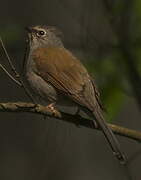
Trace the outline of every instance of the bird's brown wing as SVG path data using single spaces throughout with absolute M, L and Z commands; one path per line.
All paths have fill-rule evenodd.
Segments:
M 88 108 L 89 109 L 93 111 L 96 105 L 97 105 L 97 101 L 94 88 L 89 75 L 87 71 L 77 58 L 74 57 L 69 51 L 64 48 L 39 48 L 33 52 L 33 60 L 35 61 L 37 69 L 37 73 L 46 81 L 50 83 L 57 89 L 63 93 L 67 94 L 67 95 L 79 104 Z

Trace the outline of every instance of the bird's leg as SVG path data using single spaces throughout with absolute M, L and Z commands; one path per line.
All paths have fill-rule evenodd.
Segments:
M 47 104 L 46 109 L 49 109 L 47 110 L 51 111 L 52 114 L 56 117 L 61 117 L 61 113 L 55 108 L 55 103 L 52 103 L 48 105 Z

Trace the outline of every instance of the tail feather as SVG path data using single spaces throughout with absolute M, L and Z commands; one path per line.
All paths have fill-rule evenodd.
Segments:
M 103 117 L 102 113 L 97 110 L 98 111 L 94 111 L 93 114 L 95 116 L 97 124 L 99 125 L 103 132 L 109 144 L 110 145 L 114 155 L 119 159 L 122 164 L 125 164 L 126 162 L 126 158 L 124 154 L 121 150 L 120 145 L 112 131 L 108 126 Z

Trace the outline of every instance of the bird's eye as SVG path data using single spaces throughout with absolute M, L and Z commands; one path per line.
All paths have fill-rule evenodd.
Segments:
M 47 33 L 45 31 L 41 30 L 37 32 L 37 35 L 39 36 L 43 36 Z

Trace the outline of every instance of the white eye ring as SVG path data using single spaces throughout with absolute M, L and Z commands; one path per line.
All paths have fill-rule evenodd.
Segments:
M 37 32 L 37 36 L 41 37 L 42 35 L 42 37 L 46 35 L 46 31 L 42 30 L 40 30 Z

